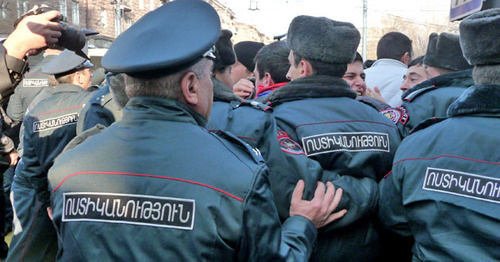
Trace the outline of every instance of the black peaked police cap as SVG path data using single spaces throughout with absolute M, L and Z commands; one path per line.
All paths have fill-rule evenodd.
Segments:
M 209 52 L 219 38 L 220 30 L 220 20 L 216 11 L 206 2 L 199 0 L 177 0 L 166 4 L 153 11 L 149 12 L 123 33 L 119 35 L 102 59 L 102 66 L 108 71 L 118 73 L 125 73 L 137 77 L 160 76 L 179 71 L 193 64 L 203 57 L 210 56 Z

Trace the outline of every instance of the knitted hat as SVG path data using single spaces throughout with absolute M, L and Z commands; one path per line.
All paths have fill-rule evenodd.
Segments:
M 465 57 L 469 62 L 470 64 L 475 65 L 500 64 L 500 7 L 479 12 L 472 15 L 463 20 L 460 24 L 460 32 L 461 36 L 460 43 Z
M 215 49 L 215 54 L 216 58 L 214 62 L 214 71 L 220 70 L 235 63 L 236 62 L 236 58 L 235 54 L 233 50 L 233 45 L 231 41 L 232 33 L 230 30 L 222 29 L 218 40 L 215 45 L 216 51 Z
M 446 33 L 437 34 L 433 32 L 429 37 L 429 41 L 426 54 L 424 60 L 424 64 L 430 66 L 442 68 L 455 71 L 464 70 L 472 67 L 464 57 L 460 45 L 459 36 L 454 34 Z
M 251 41 L 244 41 L 236 44 L 235 43 L 234 49 L 237 57 L 237 61 L 238 61 L 246 67 L 248 71 L 253 72 L 255 67 L 254 59 L 257 53 L 264 45 L 263 43 Z
M 287 41 L 288 45 L 293 52 L 305 58 L 332 64 L 346 64 L 350 63 L 354 60 L 360 40 L 360 33 L 352 23 L 335 21 L 324 17 L 296 16 L 292 21 L 289 27 L 287 35 Z

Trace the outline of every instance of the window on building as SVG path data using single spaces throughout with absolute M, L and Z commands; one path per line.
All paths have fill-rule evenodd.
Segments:
M 79 20 L 80 16 L 79 11 L 79 3 L 75 2 L 72 2 L 72 20 L 73 24 L 78 25 L 79 25 Z
M 108 23 L 107 18 L 107 11 L 106 9 L 102 9 L 100 15 L 100 22 L 103 27 L 107 27 Z
M 139 0 L 139 9 L 143 10 L 144 8 L 144 0 Z
M 67 3 L 66 1 L 68 0 L 59 0 L 59 6 L 60 10 L 59 10 L 62 15 L 66 17 L 67 17 Z
M 150 0 L 150 10 L 154 10 L 155 9 L 154 6 L 154 0 Z

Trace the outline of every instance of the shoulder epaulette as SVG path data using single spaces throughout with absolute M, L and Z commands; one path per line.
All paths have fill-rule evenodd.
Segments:
M 260 164 L 264 164 L 265 162 L 263 158 L 259 149 L 255 148 L 252 147 L 233 134 L 229 132 L 221 130 L 218 130 L 214 133 L 218 136 L 221 137 L 238 146 L 242 149 L 250 154 L 256 163 Z
M 251 100 L 244 100 L 242 101 L 237 103 L 235 107 L 248 106 L 250 106 L 256 109 L 263 111 L 272 111 L 272 109 L 271 105 L 269 105 L 263 104 L 257 101 Z
M 431 118 L 429 118 L 417 124 L 409 133 L 409 134 L 413 134 L 416 132 L 426 128 L 430 126 L 438 123 L 442 121 L 448 119 L 445 117 L 441 118 L 433 117 Z

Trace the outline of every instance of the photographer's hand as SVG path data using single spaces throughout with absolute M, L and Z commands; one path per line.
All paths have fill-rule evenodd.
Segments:
M 8 36 L 3 45 L 7 51 L 7 54 L 18 59 L 23 59 L 25 55 L 36 55 L 48 47 L 57 43 L 58 39 L 61 35 L 62 25 L 57 22 L 50 21 L 61 16 L 58 11 L 53 10 L 39 15 L 28 16 L 21 20 L 13 32 Z

